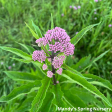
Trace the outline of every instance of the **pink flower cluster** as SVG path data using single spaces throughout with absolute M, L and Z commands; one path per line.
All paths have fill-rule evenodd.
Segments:
M 42 49 L 41 51 L 37 50 L 33 52 L 32 58 L 35 62 L 36 60 L 40 62 L 41 60 L 41 64 L 43 60 L 44 62 L 46 58 L 46 55 L 44 51 Z
M 64 52 L 65 55 L 70 56 L 68 55 L 73 55 L 74 53 L 74 49 L 75 49 L 74 45 L 70 43 L 70 38 L 65 31 L 65 30 L 59 27 L 56 27 L 52 30 L 48 30 L 45 35 L 46 36 L 36 40 L 36 42 L 38 45 L 39 46 L 45 45 L 44 46 L 48 44 L 49 46 L 49 51 L 54 51 L 56 54 L 57 51 Z M 53 43 L 53 39 L 55 42 L 56 43 Z
M 42 63 L 44 61 L 46 60 L 44 59 L 48 58 L 48 62 L 49 60 L 53 66 L 55 70 L 54 70 L 50 71 L 47 66 L 46 64 L 43 64 L 42 68 L 43 70 L 47 70 L 48 68 L 47 75 L 47 76 L 51 78 L 55 72 L 55 71 L 60 75 L 62 74 L 62 70 L 64 69 L 60 68 L 62 66 L 64 59 L 65 61 L 65 56 L 63 55 L 59 56 L 58 57 L 55 53 L 58 52 L 57 54 L 59 53 L 63 53 L 67 56 L 75 54 L 74 53 L 74 49 L 75 49 L 74 45 L 70 43 L 70 38 L 65 31 L 65 30 L 59 27 L 55 27 L 54 29 L 50 30 L 47 31 L 44 37 L 37 39 L 36 42 L 40 48 L 42 45 L 43 47 L 47 45 L 48 43 L 49 47 L 49 50 L 46 52 L 51 51 L 52 51 L 52 53 L 54 52 L 54 54 L 50 55 L 48 52 L 49 56 L 50 57 L 46 57 L 46 53 L 42 50 L 41 51 L 37 50 L 33 52 L 32 58 L 35 62 L 36 60 Z M 56 69 L 57 69 L 59 70 L 56 71 Z
M 63 63 L 63 62 L 65 58 L 65 56 L 61 56 L 57 57 L 54 57 L 52 64 L 53 65 L 55 69 L 60 68 Z

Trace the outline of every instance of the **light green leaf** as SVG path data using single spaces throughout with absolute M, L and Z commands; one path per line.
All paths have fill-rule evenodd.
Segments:
M 93 28 L 95 26 L 99 25 L 101 22 L 97 24 L 95 24 L 88 26 L 80 31 L 76 36 L 71 39 L 71 43 L 75 45 L 77 44 L 79 40 L 83 37 L 84 34 L 86 34 L 86 32 Z
M 0 46 L 1 49 L 12 52 L 13 53 L 27 60 L 32 60 L 32 56 L 27 54 L 27 53 L 24 52 L 20 50 L 15 48 L 5 47 Z
M 17 61 L 23 62 L 24 63 L 28 63 L 32 62 L 32 60 L 28 60 L 16 58 L 10 57 L 11 58 Z
M 39 108 L 39 112 L 51 112 L 48 110 L 50 110 L 52 103 L 52 102 L 54 98 L 54 97 L 53 93 L 47 92 L 46 95 L 45 100 L 44 98 L 43 103 L 40 109 Z
M 30 30 L 33 36 L 37 39 L 39 39 L 39 37 L 30 27 L 27 23 L 25 23 Z
M 86 80 L 83 78 L 68 71 L 65 71 L 64 69 L 62 76 L 68 79 L 68 80 L 72 80 L 71 81 L 80 85 L 89 91 L 94 94 L 98 97 L 100 98 L 106 103 L 110 106 L 112 107 L 112 105 L 108 100 L 96 87 L 91 84 Z M 69 74 L 69 76 L 67 75 L 65 74 Z
M 50 80 L 52 80 L 48 77 L 44 77 L 46 78 L 42 80 L 42 85 L 39 90 L 37 94 L 32 103 L 32 106 L 30 112 L 39 112 L 37 111 L 41 108 L 44 98 L 46 97 L 46 93 L 48 89 L 50 84 Z
M 4 71 L 8 77 L 9 77 L 14 80 L 23 81 L 25 81 L 34 82 L 34 81 L 39 79 L 39 77 L 37 76 L 35 76 L 29 73 L 24 72 L 10 71 Z
M 74 74 L 78 75 L 83 78 L 87 79 L 89 78 L 84 77 L 81 73 L 70 67 L 65 64 L 63 64 L 62 67 L 73 73 L 76 73 Z M 69 74 L 68 73 L 68 75 L 69 75 Z
M 35 25 L 33 21 L 32 22 L 32 26 L 34 27 L 35 31 L 39 38 L 43 37 L 42 36 L 41 32 L 38 26 Z
M 30 82 L 27 84 L 20 87 L 14 89 L 8 96 L 4 96 L 0 98 L 0 102 L 6 102 L 14 99 L 20 96 L 25 94 L 29 94 L 31 92 L 35 90 L 38 90 L 41 85 L 41 81 L 36 81 L 34 82 L 30 83 L 32 82 Z
M 49 112 L 56 112 L 56 106 L 53 104 L 52 104 L 50 109 Z
M 32 55 L 35 50 L 33 47 L 20 43 L 17 44 L 20 44 L 22 46 Z
M 54 27 L 53 19 L 52 12 L 51 14 L 51 29 L 55 28 Z
M 84 74 L 82 75 L 88 78 L 91 78 L 91 80 L 88 80 L 91 84 L 98 85 L 106 88 L 112 91 L 112 84 L 107 80 L 101 78 L 95 75 L 89 74 Z

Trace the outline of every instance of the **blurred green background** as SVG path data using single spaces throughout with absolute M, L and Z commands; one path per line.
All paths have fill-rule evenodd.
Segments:
M 3 46 L 7 46 L 15 48 L 18 48 L 26 52 L 24 48 L 23 48 L 17 43 L 21 43 L 32 46 L 36 49 L 38 49 L 37 44 L 35 44 L 35 39 L 32 35 L 29 29 L 25 24 L 25 21 L 33 30 L 32 24 L 32 20 L 41 30 L 44 37 L 45 32 L 50 28 L 51 22 L 50 24 L 51 12 L 52 14 L 55 28 L 57 26 L 62 28 L 65 29 L 68 34 L 71 38 L 75 36 L 82 29 L 92 24 L 99 23 L 101 20 L 101 24 L 93 28 L 84 35 L 80 42 L 75 46 L 75 49 L 74 56 L 72 56 L 72 59 L 74 59 L 74 63 L 77 63 L 83 57 L 91 55 L 92 58 L 96 57 L 105 51 L 109 49 L 111 50 L 101 59 L 97 62 L 93 64 L 90 68 L 83 72 L 94 74 L 102 77 L 108 80 L 112 83 L 112 1 L 110 0 L 76 0 L 0 0 L 0 45 Z M 0 96 L 4 95 L 9 94 L 14 87 L 18 85 L 16 84 L 17 85 L 2 72 L 8 70 L 21 71 L 27 71 L 31 72 L 32 70 L 32 65 L 30 64 L 26 64 L 14 60 L 10 58 L 13 57 L 18 57 L 13 54 L 2 50 L 0 48 Z M 103 93 L 106 90 L 102 90 Z M 70 63 L 67 64 L 70 65 Z M 1 102 L 0 105 L 2 105 Z

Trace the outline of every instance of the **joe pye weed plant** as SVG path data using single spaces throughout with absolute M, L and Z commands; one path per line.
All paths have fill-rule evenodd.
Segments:
M 72 61 L 71 55 L 73 55 L 78 42 L 83 36 L 84 34 L 92 28 L 97 25 L 101 25 L 99 23 L 97 24 L 91 25 L 81 30 L 76 36 L 71 39 L 70 38 L 64 29 L 57 27 L 54 28 L 52 16 L 51 18 L 51 30 L 48 30 L 44 36 L 45 37 L 43 37 L 39 28 L 32 21 L 32 26 L 34 27 L 35 31 L 29 27 L 27 23 L 26 23 L 34 37 L 37 39 L 36 42 L 39 47 L 41 47 L 41 50 L 35 50 L 33 47 L 18 43 L 22 46 L 30 53 L 28 54 L 18 49 L 8 47 L 0 46 L 1 49 L 11 52 L 21 57 L 23 59 L 13 58 L 13 59 L 26 63 L 32 63 L 36 68 L 36 72 L 34 73 L 21 72 L 13 71 L 3 71 L 5 72 L 7 76 L 16 81 L 23 81 L 26 83 L 25 84 L 19 87 L 14 89 L 10 94 L 6 96 L 2 96 L 0 99 L 0 102 L 8 102 L 16 98 L 25 94 L 27 94 L 27 97 L 22 104 L 23 105 L 16 106 L 15 111 L 18 112 L 23 112 L 27 111 L 32 112 L 54 112 L 58 111 L 58 107 L 67 108 L 71 107 L 72 108 L 76 108 L 80 107 L 83 108 L 87 107 L 110 108 L 112 107 L 112 102 L 105 97 L 95 86 L 96 85 L 104 87 L 110 90 L 112 90 L 112 86 L 110 82 L 102 78 L 92 74 L 84 74 L 83 71 L 89 67 L 95 62 L 104 56 L 109 50 L 103 53 L 97 57 L 91 59 L 91 57 L 89 56 L 83 57 L 78 63 L 74 64 L 74 63 L 69 66 L 66 64 Z M 30 103 L 30 106 L 26 106 L 29 105 Z M 79 70 L 76 69 L 79 68 Z

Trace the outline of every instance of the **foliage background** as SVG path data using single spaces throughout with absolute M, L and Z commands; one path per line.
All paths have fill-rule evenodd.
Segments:
M 105 51 L 109 49 L 111 49 L 104 57 L 97 62 L 96 62 L 90 67 L 84 71 L 82 72 L 87 73 L 89 73 L 97 75 L 103 78 L 109 80 L 112 84 L 112 31 L 112 27 L 109 27 L 109 24 L 112 24 L 112 1 L 108 0 L 103 0 L 96 2 L 93 0 L 39 0 L 0 0 L 0 45 L 3 46 L 7 46 L 21 49 L 24 51 L 26 50 L 17 43 L 21 43 L 32 46 L 36 49 L 39 49 L 35 43 L 35 39 L 32 35 L 28 28 L 25 24 L 25 21 L 32 29 L 32 21 L 37 25 L 38 25 L 41 30 L 43 35 L 44 35 L 47 30 L 50 29 L 50 20 L 51 14 L 52 12 L 54 22 L 54 26 L 57 26 L 62 28 L 65 29 L 71 38 L 75 36 L 77 32 L 86 27 L 89 25 L 101 22 L 101 24 L 93 28 L 85 35 L 83 37 L 79 43 L 75 47 L 75 51 L 74 56 L 71 56 L 75 63 L 76 63 L 83 57 L 91 55 L 91 57 L 96 57 Z M 17 87 L 24 83 L 25 82 L 16 83 L 7 77 L 3 71 L 9 70 L 20 71 L 24 71 L 24 72 L 28 71 L 33 73 L 35 70 L 34 66 L 31 64 L 25 64 L 21 62 L 16 61 L 10 58 L 11 57 L 18 57 L 11 53 L 4 51 L 0 50 L 0 97 L 3 95 L 9 94 L 13 88 Z M 102 93 L 105 93 L 105 96 L 109 92 L 111 96 L 112 92 L 105 90 L 107 89 L 101 89 Z M 73 9 L 75 8 L 70 8 L 70 6 L 81 6 L 81 8 L 76 10 Z M 24 98 L 24 96 L 22 100 L 22 98 L 18 98 L 15 102 L 21 101 L 21 103 Z M 0 103 L 2 109 L 5 107 L 4 103 Z M 66 63 L 69 65 L 71 64 L 71 60 L 70 63 Z

